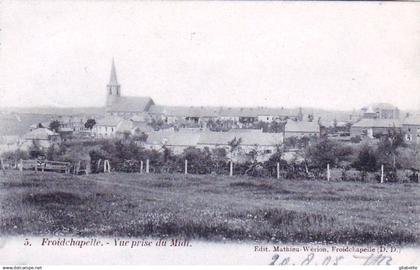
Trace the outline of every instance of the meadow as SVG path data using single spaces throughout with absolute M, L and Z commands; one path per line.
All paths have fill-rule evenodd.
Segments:
M 26 235 L 138 237 L 182 237 L 215 241 L 226 240 L 239 240 L 302 243 L 405 244 L 420 244 L 420 185 L 415 183 L 397 183 L 391 184 L 297 180 L 285 180 L 240 176 L 235 177 L 204 175 L 117 173 L 84 175 L 68 175 L 49 172 L 44 173 L 8 171 L 6 175 L 0 175 L 0 235 Z

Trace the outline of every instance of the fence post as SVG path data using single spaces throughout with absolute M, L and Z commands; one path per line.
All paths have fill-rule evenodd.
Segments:
M 330 166 L 328 162 L 327 167 L 327 181 L 330 181 Z
M 22 172 L 23 170 L 23 161 L 24 160 L 20 159 L 19 166 L 19 171 Z
M 3 158 L 0 158 L 1 168 L 3 172 L 4 176 L 6 174 L 5 169 L 4 162 Z
M 143 162 L 141 159 L 140 164 L 140 172 L 142 175 L 143 171 Z
M 230 171 L 229 175 L 232 176 L 233 176 L 233 162 L 234 161 L 230 160 Z
M 110 173 L 111 171 L 109 160 L 104 160 L 104 173 Z
M 280 165 L 278 161 L 276 165 L 277 179 L 280 179 Z
M 146 173 L 148 174 L 150 170 L 149 165 L 149 159 L 147 159 L 146 162 Z
M 85 171 L 86 175 L 89 175 L 91 171 L 91 162 L 92 161 L 88 160 L 86 162 L 86 170 Z
M 78 175 L 80 170 L 81 163 L 80 159 L 77 163 L 76 168 L 75 174 Z
M 97 162 L 97 171 L 99 172 L 100 167 L 102 159 L 99 159 Z
M 382 163 L 381 168 L 381 178 L 380 182 L 383 183 L 384 181 L 384 166 Z
M 188 173 L 188 161 L 189 160 L 185 159 L 184 166 L 184 174 L 187 175 Z
M 38 162 L 39 161 L 35 160 L 35 172 L 39 171 L 38 170 Z
M 109 160 L 107 160 L 107 163 L 108 173 L 112 172 L 111 171 L 111 169 Z

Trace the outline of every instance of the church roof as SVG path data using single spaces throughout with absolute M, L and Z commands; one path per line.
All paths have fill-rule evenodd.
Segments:
M 153 100 L 149 97 L 135 97 L 125 96 L 121 96 L 116 98 L 115 98 L 113 102 L 107 107 L 107 111 L 118 112 L 142 112 L 147 111 L 150 107 L 150 106 L 154 104 Z

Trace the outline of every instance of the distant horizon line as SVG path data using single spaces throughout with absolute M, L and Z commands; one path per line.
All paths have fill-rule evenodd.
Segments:
M 186 107 L 202 107 L 215 108 L 219 107 L 230 108 L 256 108 L 279 109 L 307 109 L 329 111 L 349 112 L 356 111 L 360 111 L 363 107 L 359 108 L 347 109 L 324 108 L 320 107 L 302 106 L 293 106 L 289 107 L 283 106 L 240 106 L 232 105 L 234 106 L 220 105 L 178 105 L 158 104 L 154 104 L 155 106 Z M 92 106 L 66 106 L 64 107 L 52 105 L 36 105 L 34 106 L 0 106 L 0 110 L 13 109 L 81 109 L 92 108 L 99 109 L 106 108 L 106 105 L 100 106 L 90 105 Z M 420 109 L 402 109 L 394 105 L 392 105 L 398 108 L 398 110 L 403 111 L 420 111 Z M 384 102 L 376 102 L 379 103 L 386 103 Z

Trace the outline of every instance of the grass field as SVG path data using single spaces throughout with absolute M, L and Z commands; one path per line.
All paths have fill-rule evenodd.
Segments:
M 148 175 L 117 173 L 79 176 L 50 173 L 22 172 L 8 171 L 6 176 L 0 175 L 0 230 L 2 235 L 37 235 L 114 236 L 137 237 L 143 236 L 158 237 L 178 236 L 212 240 L 263 240 L 288 242 L 363 243 L 384 243 L 420 244 L 420 184 L 370 184 L 366 183 L 263 179 L 243 177 L 176 175 L 152 174 Z

